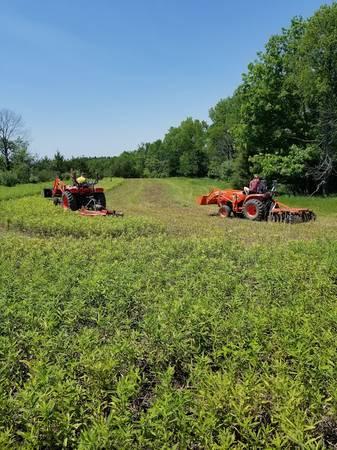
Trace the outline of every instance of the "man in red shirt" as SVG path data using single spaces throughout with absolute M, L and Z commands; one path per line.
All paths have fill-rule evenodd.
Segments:
M 258 175 L 254 175 L 254 178 L 250 181 L 249 188 L 245 187 L 244 186 L 244 191 L 247 195 L 249 194 L 253 194 L 258 192 L 260 184 L 260 178 Z

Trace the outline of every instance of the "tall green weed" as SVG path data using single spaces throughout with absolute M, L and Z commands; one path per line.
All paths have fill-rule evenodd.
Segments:
M 2 359 L 0 374 L 0 441 L 4 448 L 21 444 L 33 448 L 262 448 L 320 448 L 335 436 L 333 424 L 337 417 L 336 368 L 337 346 L 335 336 L 337 325 L 336 299 L 337 293 L 337 245 L 335 240 L 285 243 L 269 247 L 262 244 L 244 248 L 238 242 L 215 239 L 170 239 L 166 237 L 108 240 L 79 240 L 68 237 L 44 239 L 19 237 L 9 233 L 0 239 L 1 259 L 0 276 L 1 292 L 0 352 Z

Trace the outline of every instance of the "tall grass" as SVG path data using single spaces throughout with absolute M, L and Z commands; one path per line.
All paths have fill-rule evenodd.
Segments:
M 158 449 L 163 448 L 189 449 L 300 448 L 316 449 L 332 446 L 337 442 L 337 346 L 335 337 L 337 326 L 337 230 L 332 199 L 324 199 L 315 207 L 317 199 L 286 198 L 285 203 L 311 207 L 319 213 L 318 222 L 299 225 L 257 223 L 236 219 L 223 220 L 208 216 L 208 210 L 195 204 L 195 196 L 206 193 L 212 184 L 209 180 L 169 179 L 165 180 L 145 180 L 105 181 L 110 205 L 125 210 L 126 216 L 120 219 L 82 217 L 54 206 L 48 200 L 33 196 L 0 202 L 0 356 L 0 448 Z
M 0 298 L 2 312 L 0 350 L 3 357 L 0 379 L 2 394 L 0 401 L 1 448 L 22 441 L 31 448 L 50 447 L 109 448 L 112 441 L 115 448 L 201 448 L 304 447 L 323 445 L 327 423 L 332 431 L 337 409 L 335 360 L 337 356 L 335 330 L 337 326 L 336 299 L 337 241 L 287 244 L 270 249 L 262 245 L 245 249 L 233 243 L 209 239 L 202 240 L 158 238 L 114 241 L 62 239 L 40 240 L 8 235 L 0 240 L 2 258 L 0 276 L 2 287 Z
M 67 235 L 80 238 L 95 236 L 114 238 L 120 236 L 127 236 L 131 238 L 163 232 L 164 228 L 161 224 L 150 218 L 144 218 L 130 217 L 122 218 L 110 216 L 102 217 L 90 217 L 82 216 L 77 212 L 73 212 L 54 205 L 50 200 L 36 197 L 26 197 L 16 200 L 12 200 L 0 203 L 0 224 L 8 230 L 16 230 L 46 236 L 60 236 Z
M 38 183 L 34 184 L 22 184 L 11 187 L 1 186 L 0 184 L 0 200 L 7 200 L 14 199 L 40 194 L 44 187 L 48 187 L 48 183 Z

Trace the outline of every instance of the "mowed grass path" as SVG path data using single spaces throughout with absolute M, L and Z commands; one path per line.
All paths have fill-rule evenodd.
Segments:
M 225 183 L 208 179 L 168 178 L 170 179 L 127 179 L 116 188 L 107 193 L 108 206 L 123 210 L 127 216 L 141 216 L 154 218 L 164 224 L 168 233 L 172 235 L 208 237 L 217 236 L 224 239 L 243 241 L 245 243 L 268 242 L 281 243 L 288 240 L 297 240 L 337 236 L 337 197 L 326 198 L 288 197 L 279 197 L 281 201 L 291 206 L 312 208 L 316 213 L 318 217 L 316 222 L 295 225 L 251 222 L 243 219 L 224 219 L 211 215 L 217 212 L 217 206 L 199 206 L 196 202 L 196 197 L 207 193 L 214 187 L 224 188 L 229 187 Z

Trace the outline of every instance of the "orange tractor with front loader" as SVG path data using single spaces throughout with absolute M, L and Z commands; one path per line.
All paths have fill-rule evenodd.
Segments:
M 282 222 L 286 223 L 305 222 L 316 219 L 316 215 L 312 210 L 305 208 L 292 208 L 274 199 L 276 193 L 274 187 L 270 192 L 260 193 L 256 193 L 246 194 L 243 190 L 227 189 L 223 190 L 215 188 L 209 194 L 198 197 L 197 201 L 199 205 L 210 205 L 215 204 L 219 206 L 218 215 L 222 217 L 229 217 L 232 215 L 236 217 L 242 217 L 254 221 L 261 221 L 268 220 L 274 222 Z

